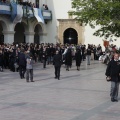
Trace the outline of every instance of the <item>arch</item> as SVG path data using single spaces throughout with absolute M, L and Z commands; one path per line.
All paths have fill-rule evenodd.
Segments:
M 25 41 L 25 33 L 24 35 L 25 30 L 25 26 L 23 22 L 19 23 L 18 22 L 15 26 L 14 31 L 15 31 L 14 38 L 14 42 L 17 43 L 24 43 Z
M 34 28 L 35 30 L 36 25 L 39 25 L 41 28 L 41 33 L 45 32 L 44 31 L 44 27 L 42 23 L 35 22 L 33 25 L 32 30 Z
M 44 32 L 42 30 L 42 26 L 39 24 L 37 24 L 34 29 L 35 34 L 34 37 L 34 43 L 35 43 L 39 44 L 40 42 L 40 35 Z
M 6 20 L 2 21 L 4 20 L 0 20 L 0 23 L 3 29 L 3 31 L 9 30 L 8 29 L 7 25 L 5 21 Z
M 69 28 L 71 28 L 75 29 L 78 34 L 78 44 L 82 44 L 80 43 L 84 44 L 84 39 L 85 41 L 84 34 L 84 26 L 82 26 L 74 19 L 58 19 L 59 23 L 58 28 L 58 38 L 59 42 L 63 44 L 64 42 L 63 37 L 64 39 L 64 31 Z
M 73 28 L 68 28 L 64 31 L 63 36 L 63 43 L 66 44 L 66 43 L 71 44 L 78 44 L 78 35 L 77 31 Z
M 1 22 L 0 23 L 0 45 L 4 43 L 4 40 L 3 29 Z
M 3 31 L 7 31 L 8 29 L 8 27 L 6 23 L 7 23 L 5 19 L 4 22 L 2 18 L 2 21 L 0 18 L 0 44 L 3 44 L 4 42 L 4 36 Z

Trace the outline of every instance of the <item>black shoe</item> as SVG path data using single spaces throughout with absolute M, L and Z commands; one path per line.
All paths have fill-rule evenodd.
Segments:
M 60 78 L 57 79 L 60 80 Z
M 113 100 L 116 102 L 118 102 L 118 100 L 116 99 Z
M 36 82 L 32 80 L 31 82 Z
M 53 78 L 57 79 L 57 77 L 55 77 Z
M 111 101 L 114 102 L 118 102 L 118 100 L 116 99 L 111 98 Z

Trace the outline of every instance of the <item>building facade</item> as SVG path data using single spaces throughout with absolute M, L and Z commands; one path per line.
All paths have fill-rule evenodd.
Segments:
M 66 44 L 64 43 L 77 44 L 84 43 L 84 27 L 78 23 L 68 15 L 68 11 L 71 10 L 71 0 L 64 0 L 64 2 L 59 0 L 31 0 L 30 2 L 34 3 L 36 7 L 35 8 L 27 7 L 25 6 L 27 5 L 21 5 L 16 1 L 10 1 L 6 3 L 0 2 L 0 43 L 4 42 L 5 43 L 14 43 L 12 42 L 19 43 L 59 43 Z M 47 5 L 48 9 L 46 9 L 42 4 Z

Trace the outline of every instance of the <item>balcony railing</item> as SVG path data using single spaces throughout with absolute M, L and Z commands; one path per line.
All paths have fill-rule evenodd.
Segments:
M 47 20 L 51 20 L 52 18 L 52 12 L 49 10 L 42 10 L 42 14 L 44 19 Z
M 11 16 L 11 20 L 13 23 L 15 19 L 17 16 L 18 21 L 15 22 L 20 22 L 20 18 L 22 21 L 23 16 L 24 17 L 28 19 L 32 17 L 35 17 L 38 21 L 39 22 L 44 22 L 44 20 L 51 20 L 52 18 L 52 16 L 51 11 L 47 10 L 44 10 L 40 11 L 42 10 L 38 8 L 34 8 L 27 6 L 20 5 L 15 3 L 16 2 L 6 3 L 0 2 L 0 14 L 10 15 Z
M 0 14 L 5 14 L 10 15 L 11 14 L 10 9 L 10 3 L 6 3 L 0 2 Z

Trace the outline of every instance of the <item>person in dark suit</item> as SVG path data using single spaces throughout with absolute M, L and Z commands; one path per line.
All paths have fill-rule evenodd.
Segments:
M 72 62 L 72 53 L 70 48 L 69 47 L 65 56 L 65 61 L 66 67 L 66 71 L 69 71 L 70 66 L 71 68 Z
M 0 71 L 3 72 L 3 66 L 4 60 L 2 50 L 0 48 Z
M 46 68 L 47 54 L 46 49 L 44 47 L 42 54 L 43 67 L 44 68 Z
M 75 54 L 75 57 L 77 69 L 79 71 L 80 70 L 80 66 L 82 59 L 81 50 L 79 49 L 78 48 Z
M 119 59 L 119 55 L 116 53 L 115 52 L 114 57 L 108 64 L 105 75 L 107 76 L 107 78 L 111 79 L 111 91 L 110 94 L 112 103 L 113 102 L 117 102 L 118 100 L 118 93 L 119 89 L 120 77 L 120 61 L 117 59 Z
M 26 59 L 24 51 L 24 49 L 21 49 L 21 51 L 18 56 L 18 61 L 19 69 L 20 77 L 21 79 L 25 78 L 24 75 L 26 71 Z
M 59 53 L 59 51 L 56 51 L 56 55 L 54 55 L 53 59 L 53 63 L 55 70 L 55 79 L 59 78 L 57 79 L 60 80 L 60 70 L 62 61 L 62 57 Z

